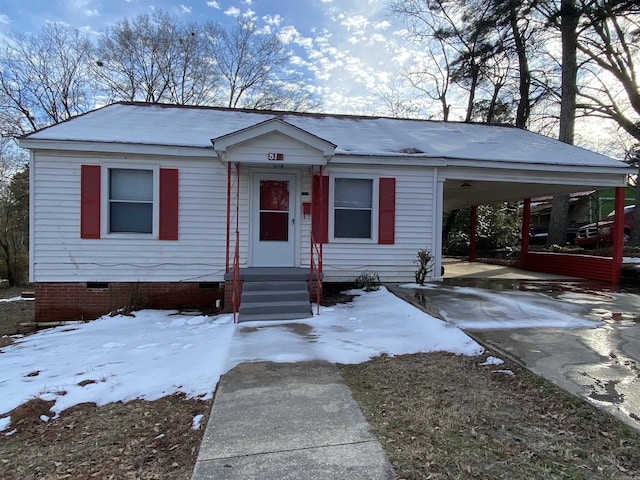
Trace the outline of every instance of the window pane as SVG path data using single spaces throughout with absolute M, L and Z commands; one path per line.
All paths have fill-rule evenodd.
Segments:
M 283 213 L 271 212 L 260 212 L 260 241 L 288 241 L 288 219 L 289 217 L 288 212 Z
M 334 220 L 334 236 L 338 238 L 371 238 L 371 210 L 336 209 Z
M 153 170 L 110 169 L 110 200 L 117 200 L 144 201 L 153 201 Z
M 289 211 L 289 198 L 288 181 L 280 181 L 260 180 L 260 210 Z
M 372 179 L 353 179 L 335 178 L 334 200 L 335 207 L 360 208 L 372 208 Z
M 119 233 L 152 233 L 153 204 L 149 203 L 139 203 L 111 202 L 110 207 L 110 232 Z

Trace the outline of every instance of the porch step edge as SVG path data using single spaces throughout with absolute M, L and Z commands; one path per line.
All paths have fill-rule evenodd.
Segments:
M 276 291 L 308 291 L 308 289 L 306 281 L 270 281 L 266 282 L 258 281 L 244 281 L 242 286 L 243 292 L 253 292 Z
M 241 315 L 251 313 L 261 314 L 262 313 L 276 314 L 281 313 L 286 314 L 291 313 L 310 314 L 311 310 L 311 305 L 309 302 L 305 303 L 279 302 L 273 302 L 271 303 L 257 303 L 246 305 L 241 305 L 239 312 Z
M 314 315 L 309 308 L 309 312 L 305 314 L 297 313 L 281 313 L 277 314 L 271 313 L 254 314 L 254 313 L 249 314 L 245 314 L 239 313 L 237 321 L 240 323 L 244 322 L 257 321 L 278 321 L 293 320 L 310 318 Z

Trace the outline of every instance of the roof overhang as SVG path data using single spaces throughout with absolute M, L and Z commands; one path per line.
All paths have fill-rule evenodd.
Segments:
M 438 180 L 444 183 L 443 192 L 444 209 L 448 210 L 508 201 L 515 201 L 549 195 L 565 194 L 588 190 L 600 190 L 613 187 L 627 187 L 627 176 L 635 169 L 622 167 L 583 167 L 578 169 L 555 165 L 543 165 L 533 169 L 531 165 L 524 165 L 517 169 L 512 163 L 499 169 L 495 164 L 488 168 L 465 166 L 450 166 L 438 169 Z
M 146 155 L 157 155 L 187 157 L 205 157 L 212 158 L 216 156 L 212 147 L 203 147 L 172 145 L 163 145 L 145 144 L 121 142 L 95 142 L 71 140 L 57 140 L 43 139 L 23 138 L 17 140 L 20 147 L 35 151 L 68 152 L 89 152 L 109 154 L 118 154 L 129 155 L 133 154 Z
M 229 151 L 243 144 L 254 141 L 259 138 L 274 134 L 279 134 L 289 138 L 297 142 L 310 149 L 317 151 L 319 160 L 312 163 L 315 165 L 325 165 L 335 154 L 336 145 L 307 131 L 293 125 L 278 118 L 272 118 L 265 121 L 249 127 L 210 140 L 219 157 L 223 162 L 238 161 L 229 157 Z M 273 159 L 265 158 L 252 159 L 252 163 L 269 163 Z

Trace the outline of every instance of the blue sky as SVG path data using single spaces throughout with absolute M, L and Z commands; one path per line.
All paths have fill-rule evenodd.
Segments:
M 105 28 L 127 17 L 133 17 L 158 7 L 188 21 L 199 21 L 211 19 L 224 23 L 232 23 L 236 16 L 249 16 L 255 19 L 259 27 L 279 32 L 283 40 L 295 55 L 294 62 L 305 75 L 305 80 L 321 100 L 323 111 L 338 113 L 369 114 L 389 114 L 380 95 L 389 95 L 399 79 L 399 72 L 409 66 L 418 53 L 413 51 L 401 33 L 403 23 L 389 15 L 385 0 L 184 0 L 180 1 L 158 0 L 0 0 L 0 35 L 15 32 L 37 32 L 46 21 L 59 21 L 97 35 Z

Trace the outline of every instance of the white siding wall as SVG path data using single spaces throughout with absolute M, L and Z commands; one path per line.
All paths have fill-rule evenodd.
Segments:
M 425 167 L 419 169 L 360 166 L 342 166 L 332 164 L 322 173 L 331 177 L 344 175 L 353 176 L 374 174 L 379 177 L 395 177 L 396 183 L 395 242 L 391 245 L 380 245 L 374 242 L 364 243 L 331 239 L 323 248 L 323 269 L 325 281 L 353 281 L 362 271 L 367 270 L 378 273 L 382 281 L 391 282 L 403 282 L 414 281 L 415 261 L 419 249 L 426 248 L 433 252 L 436 220 L 434 209 L 438 208 L 435 204 L 436 193 L 434 189 L 434 169 Z M 302 237 L 301 264 L 309 267 L 309 233 L 311 222 L 308 218 L 303 222 Z M 310 178 L 307 172 L 304 177 L 302 191 L 311 191 Z M 377 216 L 377 209 L 373 214 Z
M 125 158 L 121 156 L 85 157 L 73 154 L 48 155 L 36 153 L 32 172 L 34 185 L 33 200 L 33 237 L 32 268 L 33 280 L 38 282 L 111 281 L 222 281 L 225 267 L 226 215 L 226 168 L 216 159 L 155 157 Z M 166 241 L 151 239 L 104 238 L 93 240 L 80 238 L 80 165 L 100 163 L 129 164 L 133 166 L 179 168 L 179 241 Z
M 47 155 L 37 152 L 33 168 L 33 237 L 32 264 L 33 280 L 39 282 L 116 281 L 223 281 L 225 267 L 227 168 L 214 158 L 93 156 L 89 157 L 72 154 Z M 179 241 L 166 241 L 151 239 L 104 238 L 93 240 L 80 238 L 80 165 L 98 163 L 179 169 Z M 433 249 L 435 220 L 434 169 L 424 167 L 419 170 L 400 167 L 343 166 L 332 164 L 323 171 L 332 178 L 339 175 L 396 177 L 395 245 L 388 245 L 330 240 L 324 247 L 324 267 L 325 281 L 352 281 L 364 270 L 376 271 L 383 281 L 412 281 L 417 251 L 422 248 Z M 265 171 L 244 165 L 240 169 L 240 213 L 239 218 L 241 267 L 249 267 L 249 184 L 251 171 Z M 302 216 L 302 198 L 298 194 L 295 207 L 298 219 L 298 236 L 299 266 L 309 268 L 311 218 Z M 237 184 L 235 165 L 232 166 L 231 250 L 235 244 L 235 195 Z M 302 174 L 298 192 L 311 192 L 310 168 L 298 167 Z

